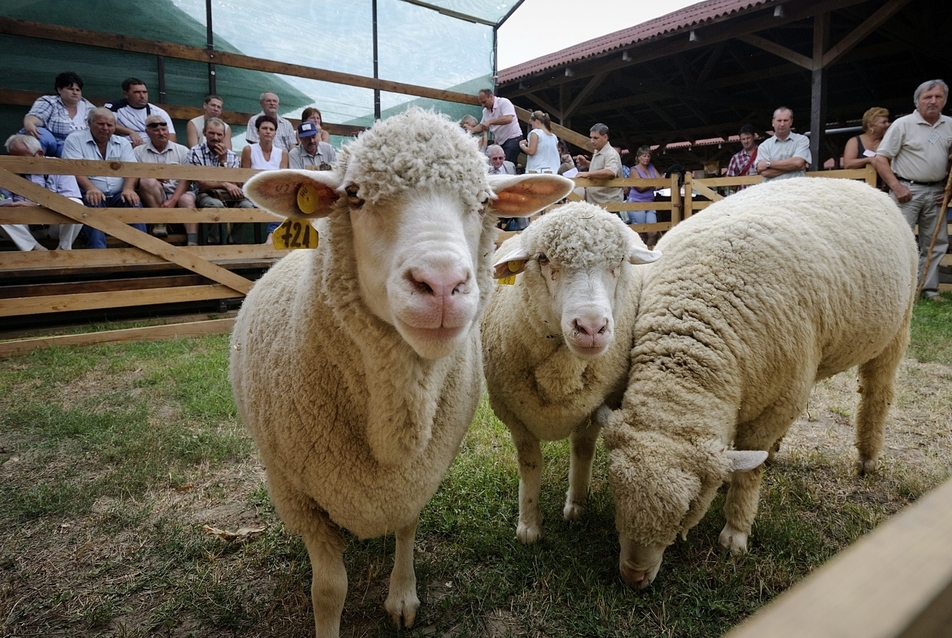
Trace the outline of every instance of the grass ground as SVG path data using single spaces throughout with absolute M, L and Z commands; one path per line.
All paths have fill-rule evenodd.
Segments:
M 45 350 L 0 362 L 0 636 L 53 636 L 310 636 L 313 631 L 309 596 L 310 566 L 300 539 L 287 533 L 271 508 L 254 447 L 237 420 L 226 377 L 227 338 L 202 339 Z M 350 585 L 343 618 L 344 636 L 706 636 L 718 636 L 905 505 L 949 477 L 952 468 L 952 303 L 923 302 L 916 308 L 912 345 L 900 372 L 900 390 L 889 425 L 883 471 L 862 479 L 851 473 L 856 376 L 848 372 L 818 384 L 806 414 L 799 419 L 767 473 L 749 555 L 737 561 L 724 555 L 717 543 L 723 493 L 697 528 L 667 551 L 658 581 L 640 593 L 624 587 L 617 575 L 617 542 L 604 450 L 599 449 L 589 509 L 579 522 L 565 523 L 560 516 L 568 468 L 566 443 L 547 444 L 542 500 L 547 537 L 529 548 L 515 541 L 517 475 L 514 451 L 508 433 L 483 401 L 457 459 L 436 496 L 424 510 L 416 545 L 418 589 L 423 604 L 414 630 L 393 631 L 383 607 L 393 550 L 393 538 L 351 542 L 345 555 Z M 207 532 L 206 526 L 241 533 L 233 542 Z

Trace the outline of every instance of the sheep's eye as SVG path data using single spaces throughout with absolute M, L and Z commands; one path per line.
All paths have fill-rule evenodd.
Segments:
M 357 194 L 360 188 L 356 185 L 350 185 L 345 188 L 345 192 L 348 198 L 349 206 L 356 208 L 360 208 L 364 204 L 364 200 L 358 197 Z
M 540 253 L 537 258 L 540 265 L 547 265 L 549 262 L 549 260 L 545 254 Z

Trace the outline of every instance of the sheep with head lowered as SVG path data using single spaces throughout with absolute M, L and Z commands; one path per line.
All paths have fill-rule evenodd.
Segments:
M 534 222 L 518 236 L 508 239 L 495 254 L 495 276 L 516 278 L 514 285 L 500 285 L 493 294 L 482 325 L 483 357 L 491 408 L 510 430 L 517 453 L 520 473 L 518 539 L 524 543 L 536 542 L 543 534 L 539 500 L 542 470 L 540 440 L 551 441 L 571 438 L 569 486 L 562 517 L 575 520 L 584 509 L 599 428 L 590 417 L 606 399 L 617 407 L 626 384 L 633 322 L 637 309 L 641 274 L 631 265 L 649 263 L 661 257 L 658 252 L 648 250 L 637 235 L 612 214 L 599 207 L 575 201 L 558 208 Z
M 252 287 L 233 329 L 230 377 L 239 412 L 260 449 L 274 506 L 290 530 L 302 536 L 313 567 L 312 597 L 317 637 L 338 636 L 347 587 L 342 528 L 362 538 L 396 533 L 396 555 L 385 607 L 397 626 L 412 626 L 419 606 L 413 564 L 413 544 L 419 513 L 438 486 L 471 422 L 481 392 L 482 374 L 479 320 L 493 288 L 491 263 L 494 217 L 529 215 L 567 195 L 572 182 L 552 175 L 489 176 L 487 162 L 472 140 L 447 118 L 418 109 L 413 109 L 377 123 L 344 148 L 333 171 L 277 171 L 258 174 L 246 183 L 246 194 L 263 209 L 307 223 L 318 217 L 319 248 L 290 252 Z
M 621 546 L 619 566 L 623 580 L 637 588 L 648 586 L 659 570 L 665 548 L 701 521 L 721 484 L 730 476 L 720 543 L 734 554 L 744 553 L 758 505 L 762 463 L 806 407 L 814 382 L 858 365 L 860 400 L 855 424 L 860 473 L 875 471 L 882 448 L 885 420 L 893 395 L 895 374 L 907 345 L 916 285 L 917 249 L 907 222 L 888 197 L 866 184 L 839 179 L 799 178 L 755 186 L 716 203 L 672 229 L 657 245 L 666 257 L 645 272 L 627 390 L 619 411 L 598 410 L 609 455 L 609 476 L 616 504 L 616 523 Z

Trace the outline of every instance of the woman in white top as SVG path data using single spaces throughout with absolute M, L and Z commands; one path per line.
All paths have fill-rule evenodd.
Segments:
M 205 141 L 203 135 L 205 119 L 220 118 L 223 110 L 223 99 L 214 94 L 206 96 L 203 104 L 204 114 L 191 119 L 187 124 L 187 146 L 191 148 Z M 223 144 L 227 149 L 232 150 L 232 132 L 229 125 L 225 122 L 225 133 Z
M 548 114 L 541 111 L 533 111 L 530 116 L 531 129 L 527 140 L 520 141 L 520 148 L 527 156 L 526 171 L 530 173 L 556 173 L 561 163 L 558 147 L 558 138 L 551 130 L 551 123 Z
M 255 125 L 259 138 L 258 142 L 249 145 L 242 149 L 240 164 L 241 168 L 249 168 L 267 170 L 286 169 L 289 165 L 289 156 L 286 150 L 275 147 L 273 143 L 277 130 L 277 122 L 275 118 L 269 115 L 261 115 L 255 121 Z M 266 244 L 272 244 L 272 233 L 280 226 L 279 222 L 268 223 Z

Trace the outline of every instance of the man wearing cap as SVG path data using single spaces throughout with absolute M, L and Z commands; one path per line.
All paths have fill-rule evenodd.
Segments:
M 947 222 L 939 216 L 946 178 L 949 168 L 949 153 L 952 148 L 952 118 L 942 115 L 948 96 L 948 86 L 944 81 L 937 79 L 922 83 L 914 93 L 915 112 L 897 119 L 887 130 L 871 162 L 891 191 L 891 195 L 912 227 L 918 225 L 919 261 L 920 280 L 924 277 L 921 296 L 931 299 L 939 298 L 939 265 L 948 248 Z M 938 223 L 937 239 L 930 255 L 928 250 Z
M 319 170 L 330 170 L 332 165 L 336 160 L 336 150 L 329 143 L 320 141 L 319 130 L 315 123 L 306 120 L 298 126 L 297 131 L 300 144 L 289 151 L 289 167 L 293 169 L 303 169 L 315 167 Z
M 145 127 L 148 140 L 145 144 L 135 147 L 133 152 L 138 162 L 162 164 L 188 164 L 189 150 L 184 146 L 169 140 L 169 132 L 167 124 L 162 116 L 155 114 L 147 117 Z M 138 192 L 144 206 L 148 208 L 170 208 L 175 207 L 192 208 L 196 205 L 194 195 L 189 191 L 190 180 L 142 178 L 139 182 Z M 188 245 L 197 245 L 197 223 L 185 224 Z M 151 229 L 154 236 L 163 237 L 168 235 L 166 224 L 153 224 Z

